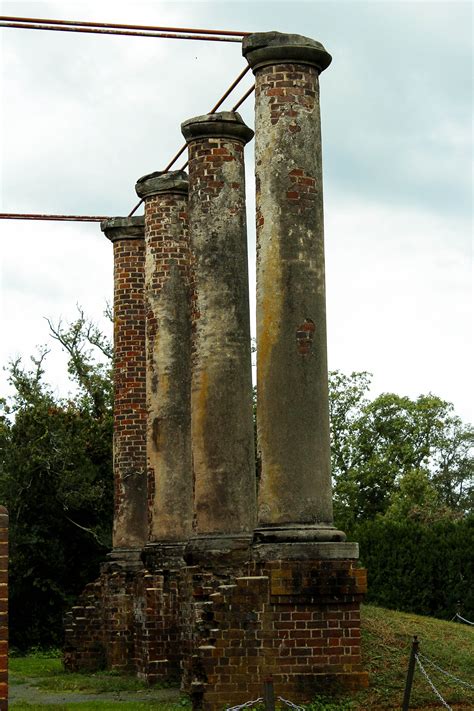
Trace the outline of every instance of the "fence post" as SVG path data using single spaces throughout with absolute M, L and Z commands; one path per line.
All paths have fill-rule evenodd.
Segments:
M 264 680 L 264 685 L 263 696 L 265 711 L 275 711 L 275 701 L 273 681 L 271 676 Z
M 407 674 L 404 696 L 403 701 L 402 711 L 409 711 L 410 698 L 414 674 L 415 669 L 416 655 L 418 651 L 419 643 L 416 634 L 413 638 L 408 667 Z

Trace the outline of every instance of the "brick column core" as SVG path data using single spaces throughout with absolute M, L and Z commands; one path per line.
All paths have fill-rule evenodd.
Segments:
M 129 218 L 112 218 L 101 223 L 101 229 L 113 244 L 114 252 L 114 493 L 113 557 L 136 557 L 147 539 L 146 425 L 145 358 L 144 258 L 144 217 Z
M 192 532 L 193 494 L 191 455 L 190 363 L 191 332 L 189 286 L 190 262 L 187 213 L 188 177 L 182 170 L 163 174 L 156 172 L 139 179 L 136 186 L 137 194 L 145 200 L 145 290 L 146 324 L 147 456 L 148 468 L 150 529 L 149 542 L 178 546 L 188 540 Z
M 236 113 L 222 112 L 197 117 L 182 123 L 182 130 L 189 147 L 189 222 L 193 264 L 193 321 L 191 401 L 193 462 L 195 483 L 195 516 L 197 537 L 193 549 L 248 547 L 255 523 L 255 470 L 252 413 L 252 397 L 245 199 L 244 147 L 254 134 Z
M 331 57 L 320 43 L 302 36 L 269 32 L 250 35 L 243 40 L 243 53 L 255 73 L 256 119 L 257 299 L 257 405 L 258 441 L 262 459 L 262 472 L 259 491 L 257 540 L 308 541 L 344 541 L 344 534 L 333 528 L 329 427 L 321 146 L 318 74 L 330 64 Z

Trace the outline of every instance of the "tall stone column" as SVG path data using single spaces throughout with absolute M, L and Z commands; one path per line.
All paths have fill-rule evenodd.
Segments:
M 257 204 L 257 355 L 258 439 L 262 460 L 262 472 L 259 492 L 257 537 L 262 540 L 303 541 L 343 541 L 345 535 L 333 528 L 329 428 L 322 173 L 319 95 L 319 74 L 331 63 L 331 57 L 319 42 L 297 35 L 269 32 L 250 35 L 243 40 L 243 53 L 253 70 L 256 81 L 255 147 Z
M 190 262 L 187 213 L 188 177 L 182 170 L 163 174 L 158 172 L 140 178 L 136 185 L 137 194 L 145 200 L 145 272 L 147 445 L 150 522 L 149 544 L 158 544 L 169 553 L 179 551 L 192 534 L 193 490 L 191 455 L 190 358 L 191 336 L 189 277 Z
M 245 549 L 250 541 L 255 523 L 255 473 L 252 413 L 252 397 L 245 200 L 244 147 L 254 134 L 237 113 L 223 112 L 192 118 L 181 125 L 189 150 L 189 224 L 193 262 L 193 322 L 191 399 L 192 417 L 192 443 L 195 486 L 195 514 L 197 538 L 192 545 L 193 550 Z
M 141 549 L 147 539 L 147 500 L 146 455 L 145 326 L 144 290 L 144 217 L 124 218 L 117 217 L 101 222 L 101 229 L 113 244 L 114 252 L 114 436 L 114 493 L 113 558 L 138 562 Z

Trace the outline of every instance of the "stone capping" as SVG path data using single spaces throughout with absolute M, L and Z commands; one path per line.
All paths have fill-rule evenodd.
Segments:
M 265 543 L 253 546 L 253 556 L 256 561 L 283 560 L 359 560 L 359 543 L 351 542 L 316 542 L 314 543 Z
M 238 141 L 244 144 L 248 143 L 254 136 L 254 131 L 247 126 L 238 112 L 233 112 L 225 111 L 212 114 L 207 114 L 194 117 L 185 121 L 181 125 L 182 133 L 188 144 L 193 141 L 203 138 L 227 138 Z
M 143 568 L 143 563 L 141 557 L 142 548 L 135 548 L 115 547 L 107 555 L 107 561 L 101 565 L 107 570 L 126 570 L 135 571 Z
M 334 543 L 345 542 L 346 536 L 344 532 L 337 529 L 332 524 L 317 524 L 313 525 L 295 524 L 289 525 L 273 525 L 257 527 L 255 531 L 255 543 L 267 542 L 272 543 L 323 543 L 321 542 Z
M 161 171 L 156 171 L 139 178 L 136 183 L 135 188 L 137 195 L 144 199 L 158 194 L 167 193 L 175 193 L 187 195 L 188 191 L 188 177 L 186 172 L 182 170 L 165 172 Z
M 107 238 L 112 242 L 127 239 L 127 240 L 144 239 L 144 216 L 139 216 L 137 217 L 115 217 L 105 220 L 100 223 L 101 229 Z
M 262 33 L 254 33 L 243 38 L 242 53 L 250 65 L 254 73 L 259 69 L 269 65 L 287 63 L 293 63 L 310 65 L 316 67 L 319 73 L 323 71 L 328 67 L 332 60 L 331 56 L 320 42 L 298 34 L 289 34 L 274 31 Z

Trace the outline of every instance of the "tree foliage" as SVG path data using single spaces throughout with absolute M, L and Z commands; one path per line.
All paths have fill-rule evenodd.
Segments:
M 100 361 L 96 354 L 109 355 L 107 342 L 79 311 L 78 319 L 65 327 L 61 324 L 51 328 L 53 335 L 65 348 L 69 357 L 68 370 L 77 385 L 77 394 L 67 399 L 58 399 L 44 380 L 45 349 L 33 360 L 33 367 L 27 370 L 19 359 L 9 365 L 9 378 L 15 394 L 4 406 L 4 414 L 0 420 L 0 437 L 2 448 L 0 479 L 0 501 L 8 507 L 10 515 L 10 615 L 11 643 L 23 649 L 36 644 L 57 644 L 61 638 L 62 614 L 85 585 L 97 576 L 99 563 L 110 548 L 113 501 L 112 481 L 112 396 L 109 358 Z
M 432 394 L 421 395 L 415 400 L 390 393 L 382 394 L 371 401 L 368 397 L 371 376 L 364 371 L 347 376 L 337 371 L 330 374 L 330 407 L 335 515 L 338 526 L 350 531 L 358 523 L 381 516 L 394 520 L 412 519 L 427 523 L 446 518 L 457 519 L 473 511 L 474 430 L 455 415 L 453 405 Z
M 463 616 L 470 620 L 474 619 L 474 560 L 472 553 L 474 546 L 474 515 L 456 521 L 445 519 L 435 521 L 428 525 L 409 518 L 400 520 L 380 518 L 359 523 L 352 535 L 359 543 L 361 554 L 361 562 L 368 571 L 368 590 L 367 601 L 386 607 L 451 620 L 460 605 Z

